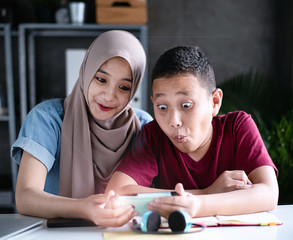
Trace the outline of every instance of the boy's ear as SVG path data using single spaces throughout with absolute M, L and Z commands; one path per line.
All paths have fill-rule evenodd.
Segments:
M 223 95 L 223 91 L 219 88 L 218 88 L 213 91 L 212 96 L 213 110 L 212 115 L 215 116 L 217 115 L 220 109 L 222 102 Z
M 153 104 L 153 96 L 150 96 L 150 98 Z

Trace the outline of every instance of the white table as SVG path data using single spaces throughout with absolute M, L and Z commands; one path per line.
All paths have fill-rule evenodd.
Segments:
M 283 222 L 283 225 L 279 226 L 273 226 L 265 227 L 267 226 L 247 227 L 213 227 L 205 229 L 203 233 L 207 236 L 211 235 L 215 237 L 213 239 L 254 240 L 254 239 L 261 240 L 289 240 L 293 239 L 293 205 L 279 205 L 275 210 L 271 212 Z M 126 225 L 120 228 L 112 228 L 102 229 L 98 227 L 87 227 L 65 228 L 47 228 L 45 220 L 43 225 L 24 234 L 19 235 L 9 239 L 40 239 L 44 240 L 49 239 L 58 240 L 71 239 L 69 240 L 81 239 L 85 240 L 98 239 L 103 240 L 102 231 L 129 231 L 129 225 Z M 199 239 L 206 239 L 204 236 Z M 181 239 L 177 234 L 178 238 Z

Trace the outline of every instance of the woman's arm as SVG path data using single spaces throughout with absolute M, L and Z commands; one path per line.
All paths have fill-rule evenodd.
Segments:
M 21 159 L 16 187 L 16 206 L 19 213 L 27 215 L 31 215 L 46 218 L 51 218 L 56 217 L 62 215 L 70 217 L 77 217 L 77 212 L 73 211 L 78 203 L 78 201 L 57 196 L 47 193 L 43 191 L 47 174 L 47 170 L 45 166 L 37 159 L 30 154 L 25 151 L 23 151 L 22 159 Z
M 106 195 L 102 194 L 89 196 L 88 198 L 79 199 L 67 198 L 50 194 L 43 191 L 47 174 L 47 169 L 40 161 L 25 151 L 23 151 L 22 157 L 19 169 L 15 195 L 16 199 L 16 205 L 17 209 L 20 214 L 29 215 L 44 218 L 64 217 L 65 218 L 81 218 L 93 221 L 95 224 L 105 226 L 119 226 L 124 224 L 130 220 L 134 215 L 134 210 L 130 205 L 126 206 L 121 206 L 113 203 L 111 208 L 105 207 L 105 205 L 112 201 L 113 192 L 110 192 Z

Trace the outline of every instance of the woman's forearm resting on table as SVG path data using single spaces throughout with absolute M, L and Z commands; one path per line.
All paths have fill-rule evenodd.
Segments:
M 29 215 L 44 218 L 64 217 L 71 218 L 82 218 L 82 211 L 78 211 L 82 205 L 82 200 L 67 198 L 62 197 L 49 194 L 38 189 L 28 188 L 20 189 L 16 192 L 16 205 L 17 209 L 20 214 Z M 83 216 L 84 218 L 87 216 Z
M 135 213 L 131 205 L 120 206 L 115 198 L 115 194 L 112 190 L 107 194 L 96 194 L 83 198 L 79 199 L 63 197 L 54 195 L 44 192 L 44 188 L 47 172 L 46 167 L 37 159 L 28 153 L 24 151 L 23 154 L 19 170 L 15 196 L 17 209 L 20 214 L 28 215 L 43 218 L 52 218 L 56 217 L 71 218 L 81 218 L 90 220 L 96 224 L 106 227 L 111 226 L 111 227 L 120 226 L 128 222 L 132 218 L 134 217 Z
M 77 199 L 73 199 L 65 198 L 44 192 L 44 187 L 47 174 L 47 170 L 45 166 L 37 159 L 30 154 L 25 151 L 23 151 L 22 159 L 19 167 L 18 176 L 15 195 L 16 205 L 18 212 L 22 214 L 29 215 L 46 218 L 57 217 L 77 217 L 80 213 L 77 211 L 72 210 L 78 210 L 80 205 L 79 201 Z

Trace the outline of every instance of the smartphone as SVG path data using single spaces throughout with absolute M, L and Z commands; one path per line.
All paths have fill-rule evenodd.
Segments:
M 142 193 L 126 195 L 120 195 L 119 198 L 121 201 L 121 203 L 126 205 L 127 204 L 133 205 L 138 216 L 142 216 L 145 212 L 149 211 L 147 208 L 148 203 L 153 200 L 159 197 L 177 196 L 178 194 L 175 192 L 154 192 L 152 193 Z
M 50 228 L 54 228 L 71 227 L 80 227 L 93 226 L 97 226 L 92 222 L 88 220 L 82 219 L 64 218 L 49 218 L 51 219 L 47 219 L 47 227 Z

